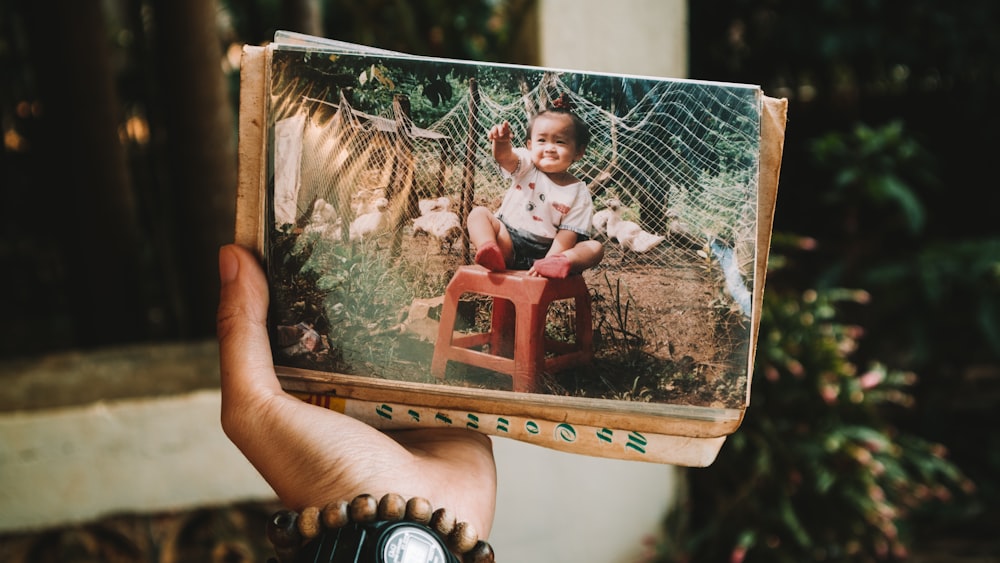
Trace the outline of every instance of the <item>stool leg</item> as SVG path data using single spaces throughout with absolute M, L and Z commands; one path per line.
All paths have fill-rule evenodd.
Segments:
M 491 323 L 490 354 L 509 358 L 513 357 L 514 343 L 515 321 L 517 317 L 514 304 L 506 298 L 494 297 L 492 306 Z
M 589 294 L 585 295 L 577 296 L 575 300 L 576 330 L 577 345 L 579 350 L 584 353 L 588 362 L 593 359 L 593 325 L 590 298 Z
M 547 308 L 548 304 L 535 304 L 527 303 L 516 307 L 514 358 L 513 391 L 518 392 L 534 392 L 536 387 L 536 377 L 540 368 L 544 365 L 545 349 L 544 333 Z

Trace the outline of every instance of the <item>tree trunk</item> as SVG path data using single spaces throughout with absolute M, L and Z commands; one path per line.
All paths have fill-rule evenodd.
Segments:
M 282 16 L 285 27 L 288 30 L 322 37 L 324 33 L 320 0 L 281 0 Z
M 36 228 L 61 233 L 68 291 L 65 300 L 73 318 L 76 345 L 87 347 L 140 340 L 146 336 L 146 305 L 143 298 L 140 253 L 143 243 L 123 147 L 118 136 L 120 116 L 105 22 L 100 2 L 65 0 L 52 3 L 23 2 L 28 41 L 44 114 L 41 122 L 43 130 L 34 154 L 37 161 L 38 191 L 34 208 L 19 211 L 33 215 Z
M 233 105 L 221 66 L 222 50 L 215 23 L 217 8 L 215 0 L 154 0 L 154 12 L 159 79 L 168 131 L 168 158 L 170 183 L 173 187 L 176 231 L 174 235 L 182 289 L 187 301 L 188 318 L 181 322 L 183 336 L 198 338 L 213 334 L 218 293 L 217 254 L 219 246 L 233 240 L 235 219 L 236 167 L 236 135 Z

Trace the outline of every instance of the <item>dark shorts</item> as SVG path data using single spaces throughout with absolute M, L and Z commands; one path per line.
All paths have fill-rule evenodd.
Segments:
M 529 234 L 523 232 L 508 226 L 504 223 L 513 245 L 513 259 L 511 264 L 508 264 L 509 269 L 516 270 L 528 270 L 537 259 L 544 258 L 551 246 L 551 242 L 540 242 Z

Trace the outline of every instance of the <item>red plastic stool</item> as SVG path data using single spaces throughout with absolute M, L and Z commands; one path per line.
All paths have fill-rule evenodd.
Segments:
M 593 333 L 590 294 L 582 275 L 572 275 L 561 280 L 527 276 L 525 271 L 492 272 L 478 265 L 460 267 L 446 288 L 438 335 L 431 367 L 432 375 L 444 380 L 448 360 L 454 361 L 511 375 L 513 380 L 513 391 L 530 393 L 535 387 L 535 377 L 540 371 L 555 372 L 571 366 L 589 363 L 593 358 Z M 494 298 L 490 333 L 455 334 L 454 327 L 459 299 L 465 293 L 483 294 Z M 574 343 L 559 342 L 545 337 L 546 316 L 551 302 L 564 299 L 575 299 L 576 331 Z M 487 351 L 475 350 L 487 344 Z M 555 352 L 554 356 L 546 357 L 546 352 Z

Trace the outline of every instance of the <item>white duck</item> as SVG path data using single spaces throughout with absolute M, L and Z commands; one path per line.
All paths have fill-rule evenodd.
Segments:
M 422 199 L 418 201 L 418 207 L 419 211 L 422 216 L 434 211 L 447 211 L 450 207 L 451 203 L 449 198 L 445 196 L 431 199 Z
M 314 204 L 310 219 L 304 230 L 305 233 L 313 233 L 323 236 L 329 236 L 330 238 L 339 239 L 341 222 L 333 206 L 322 198 L 317 198 Z
M 639 253 L 647 252 L 665 240 L 665 236 L 659 235 L 643 230 L 637 223 L 621 219 L 622 206 L 619 200 L 613 198 L 608 201 L 608 208 L 611 212 L 606 223 L 606 231 L 609 238 L 616 240 L 623 249 Z
M 350 241 L 356 241 L 363 240 L 365 237 L 377 232 L 383 228 L 385 211 L 388 207 L 388 200 L 384 197 L 374 200 L 375 210 L 358 216 L 350 225 L 349 234 Z
M 422 215 L 413 220 L 413 236 L 425 233 L 434 237 L 441 243 L 443 248 L 449 248 L 462 235 L 462 224 L 457 214 L 449 210 L 451 201 L 446 197 L 442 197 L 435 200 L 422 200 L 418 203 Z
M 596 234 L 607 236 L 607 224 L 608 220 L 612 214 L 611 208 L 604 208 L 594 213 L 592 220 L 592 226 Z
M 458 239 L 462 233 L 462 227 L 460 219 L 456 213 L 449 211 L 433 211 L 414 219 L 413 224 L 413 233 L 415 237 L 422 232 L 430 235 L 437 239 L 445 247 L 450 248 L 454 241 Z

